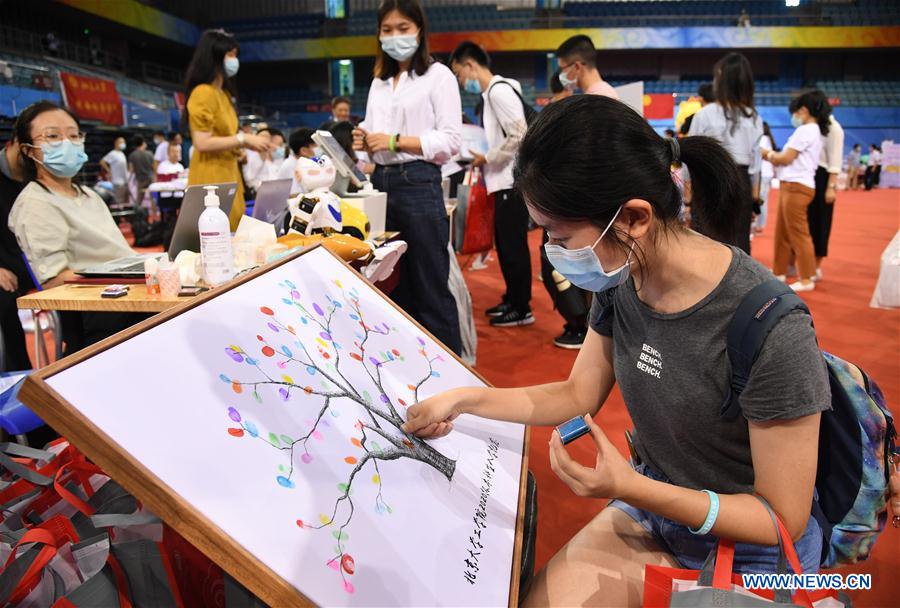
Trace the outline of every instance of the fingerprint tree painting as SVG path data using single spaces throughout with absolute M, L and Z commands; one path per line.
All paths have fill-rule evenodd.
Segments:
M 397 328 L 365 317 L 356 287 L 346 291 L 338 279 L 331 282 L 340 292 L 339 297 L 326 294 L 320 304 L 301 294 L 292 282 L 285 280 L 277 285 L 284 290 L 283 313 L 270 306 L 259 307 L 261 330 L 253 346 L 229 345 L 224 351 L 236 369 L 218 376 L 239 396 L 260 404 L 309 410 L 309 418 L 302 429 L 260 429 L 246 408 L 228 407 L 227 414 L 233 424 L 226 431 L 236 438 L 252 439 L 253 444 L 281 451 L 285 459 L 273 481 L 289 491 L 295 487 L 294 475 L 299 467 L 316 465 L 309 442 L 325 440 L 330 417 L 356 416 L 356 436 L 351 438 L 346 456 L 347 476 L 338 483 L 333 508 L 313 522 L 299 518 L 295 524 L 306 531 L 331 528 L 336 544 L 326 566 L 340 573 L 342 585 L 349 594 L 355 592 L 351 579 L 357 566 L 347 549 L 355 510 L 368 506 L 354 504 L 353 485 L 370 482 L 378 485 L 374 508 L 378 514 L 391 514 L 391 508 L 384 499 L 380 462 L 411 458 L 435 469 L 451 481 L 457 464 L 417 437 L 402 432 L 401 409 L 418 402 L 420 390 L 429 379 L 441 376 L 436 366 L 444 361 L 442 354 L 428 354 L 425 339 L 417 337 L 416 353 L 404 353 L 391 343 L 399 336 Z M 403 396 L 386 389 L 382 374 L 389 371 L 394 378 L 403 374 Z M 359 387 L 361 377 L 367 388 Z M 335 335 L 340 326 L 342 335 Z

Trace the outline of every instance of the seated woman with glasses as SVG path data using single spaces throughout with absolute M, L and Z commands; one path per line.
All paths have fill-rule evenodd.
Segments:
M 119 229 L 106 204 L 95 192 L 73 182 L 73 178 L 81 169 L 88 156 L 84 152 L 85 137 L 76 118 L 68 111 L 48 101 L 41 101 L 28 107 L 20 113 L 14 126 L 15 137 L 20 147 L 24 178 L 27 184 L 17 198 L 10 213 L 9 226 L 14 233 L 32 269 L 36 279 L 44 288 L 55 287 L 74 277 L 77 271 L 115 259 L 134 254 Z M 140 316 L 115 313 L 69 313 L 63 317 L 63 331 L 67 354 L 115 333 L 139 320 Z

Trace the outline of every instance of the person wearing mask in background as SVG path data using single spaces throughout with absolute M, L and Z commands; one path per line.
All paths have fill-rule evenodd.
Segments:
M 350 99 L 344 96 L 339 96 L 332 99 L 331 105 L 332 111 L 332 121 L 335 122 L 351 121 L 351 104 Z
M 470 41 L 464 41 L 454 50 L 448 62 L 460 85 L 468 92 L 481 95 L 484 102 L 484 113 L 482 119 L 489 150 L 483 155 L 471 150 L 473 167 L 483 167 L 487 192 L 494 195 L 495 207 L 494 239 L 506 289 L 500 303 L 486 311 L 494 327 L 512 327 L 534 324 L 534 318 L 530 306 L 531 294 L 531 258 L 528 245 L 528 212 L 521 197 L 515 192 L 512 173 L 516 153 L 527 128 L 520 83 L 492 74 L 489 55 L 481 47 Z
M 312 137 L 315 130 L 308 127 L 299 127 L 290 134 L 288 141 L 288 146 L 290 149 L 290 155 L 279 167 L 274 179 L 283 179 L 292 178 L 292 183 L 290 196 L 294 196 L 303 192 L 302 187 L 297 183 L 295 175 L 295 169 L 296 163 L 299 158 L 313 158 L 316 156 L 315 147 Z
M 832 113 L 832 109 L 825 94 L 820 91 L 812 91 L 810 103 L 818 104 L 821 110 L 814 110 L 815 114 L 827 114 L 829 121 L 828 131 L 823 142 L 821 154 L 815 176 L 815 195 L 807 210 L 810 234 L 812 238 L 816 260 L 816 269 L 815 280 L 820 280 L 822 276 L 821 263 L 828 254 L 828 245 L 830 237 L 836 196 L 837 181 L 842 169 L 844 138 L 844 130 Z
M 154 170 L 154 157 L 147 149 L 147 145 L 144 139 L 140 135 L 136 135 L 133 139 L 134 150 L 128 155 L 128 169 L 135 177 L 135 181 L 137 189 L 136 194 L 136 205 L 141 205 L 143 201 L 146 190 L 155 179 Z
M 730 53 L 717 62 L 714 68 L 713 88 L 715 101 L 701 108 L 694 116 L 689 132 L 689 136 L 702 135 L 715 138 L 728 150 L 737 165 L 746 169 L 746 194 L 738 200 L 726 201 L 732 205 L 732 212 L 738 221 L 735 234 L 712 234 L 703 223 L 704 218 L 692 215 L 695 230 L 728 244 L 733 244 L 750 254 L 750 239 L 753 203 L 759 197 L 759 180 L 761 161 L 759 144 L 763 133 L 762 121 L 754 105 L 754 84 L 751 66 L 746 57 L 738 53 Z
M 165 133 L 158 130 L 153 133 L 152 137 L 153 147 L 153 152 L 155 152 L 156 148 L 160 145 L 165 141 Z
M 238 119 L 233 100 L 236 96 L 234 77 L 239 70 L 238 44 L 234 37 L 222 30 L 206 30 L 197 45 L 186 75 L 186 93 L 188 98 L 182 120 L 184 125 L 189 127 L 194 150 L 188 181 L 188 185 L 237 182 L 237 190 L 230 214 L 231 229 L 235 230 L 246 209 L 240 168 L 238 160 L 244 147 L 259 152 L 268 151 L 268 142 L 262 137 L 238 131 Z
M 28 183 L 17 198 L 9 216 L 9 226 L 27 257 L 36 278 L 45 289 L 63 284 L 66 280 L 75 278 L 75 272 L 119 258 L 134 255 L 103 200 L 91 189 L 77 185 L 72 181 L 87 159 L 84 149 L 85 136 L 73 114 L 51 102 L 41 101 L 26 108 L 18 116 L 14 128 L 22 159 L 24 180 Z M 130 326 L 145 316 L 122 313 L 81 313 L 63 312 L 62 327 L 66 355 Z
M 865 191 L 869 191 L 880 182 L 881 162 L 882 155 L 879 147 L 873 143 L 870 147 L 867 164 L 864 176 Z
M 763 159 L 761 164 L 759 193 L 760 209 L 759 213 L 755 219 L 753 229 L 756 234 L 762 233 L 767 223 L 768 209 L 768 201 L 771 183 L 775 176 L 774 166 L 767 160 Z M 760 148 L 779 152 L 780 150 L 775 141 L 768 123 L 763 121 L 763 135 L 760 141 Z
M 126 142 L 124 137 L 118 137 L 114 140 L 113 149 L 102 158 L 99 163 L 101 167 L 106 174 L 113 187 L 114 198 L 117 204 L 122 205 L 127 205 L 129 196 L 128 191 L 128 163 L 125 154 Z
M 774 256 L 773 273 L 784 282 L 792 252 L 796 258 L 799 280 L 789 285 L 797 292 L 814 290 L 816 269 L 815 253 L 809 229 L 807 209 L 815 193 L 815 176 L 822 149 L 824 137 L 828 135 L 830 110 L 821 104 L 818 96 L 808 92 L 792 100 L 789 106 L 795 131 L 789 138 L 781 152 L 763 148 L 761 152 L 762 157 L 781 169 L 779 173 L 780 183 L 779 207 L 774 240 Z
M 820 415 L 831 406 L 828 376 L 809 315 L 790 314 L 769 333 L 740 399 L 741 416 L 730 422 L 720 415 L 732 376 L 725 345 L 729 323 L 750 289 L 773 278 L 769 271 L 735 246 L 726 246 L 680 225 L 680 196 L 669 167 L 681 161 L 693 168 L 695 205 L 701 214 L 727 224 L 735 219 L 715 209 L 733 199 L 744 177 L 722 146 L 709 137 L 690 137 L 681 142 L 660 138 L 640 115 L 618 101 L 595 96 L 576 96 L 548 106 L 530 126 L 517 156 L 516 181 L 536 222 L 549 230 L 551 258 L 559 271 L 595 293 L 589 334 L 573 366 L 558 382 L 518 388 L 457 388 L 408 407 L 403 430 L 425 438 L 447 435 L 460 414 L 548 427 L 580 415 L 590 429 L 577 461 L 554 432 L 550 435 L 550 467 L 575 494 L 593 499 L 614 499 L 563 547 L 535 577 L 522 606 L 647 606 L 651 598 L 640 597 L 647 563 L 699 570 L 720 539 L 736 540 L 733 563 L 735 573 L 777 573 L 781 553 L 768 511 L 754 494 L 764 498 L 778 514 L 794 542 L 804 573 L 818 571 L 824 535 L 811 511 L 816 476 Z M 633 465 L 625 459 L 593 419 L 608 398 L 617 384 L 635 429 Z
M 35 288 L 22 257 L 22 251 L 9 225 L 10 212 L 17 197 L 25 186 L 23 169 L 19 144 L 14 135 L 0 150 L 0 327 L 2 331 L 5 365 L 1 371 L 12 371 L 27 370 L 32 368 L 26 347 L 25 336 L 18 313 L 16 298 Z
M 593 43 L 587 35 L 576 35 L 566 40 L 556 51 L 556 55 L 559 65 L 559 78 L 564 87 L 572 91 L 577 88 L 586 94 L 602 95 L 613 98 L 618 100 L 618 95 L 614 88 L 602 78 L 596 66 L 597 53 Z
M 847 158 L 848 176 L 848 190 L 856 190 L 859 186 L 859 176 L 861 165 L 861 145 L 858 143 L 851 148 Z
M 461 100 L 452 71 L 429 56 L 427 19 L 418 0 L 383 0 L 377 12 L 377 32 L 380 48 L 368 97 L 365 119 L 353 133 L 355 151 L 365 151 L 376 165 L 372 178 L 374 188 L 387 193 L 388 203 L 386 222 L 388 230 L 399 230 L 409 249 L 400 261 L 399 284 L 391 296 L 397 304 L 423 325 L 456 354 L 462 352 L 457 306 L 449 287 L 449 221 L 443 201 L 440 167 L 458 153 L 461 143 Z
M 284 135 L 280 130 L 266 127 L 257 131 L 257 135 L 265 140 L 268 145 L 268 149 L 262 152 L 248 151 L 246 155 L 246 161 L 242 168 L 244 180 L 247 186 L 257 191 L 262 182 L 275 178 L 285 157 Z
M 560 80 L 558 69 L 551 77 L 549 86 L 550 86 L 551 95 L 550 102 L 555 102 L 570 96 L 573 94 L 571 90 L 563 86 Z

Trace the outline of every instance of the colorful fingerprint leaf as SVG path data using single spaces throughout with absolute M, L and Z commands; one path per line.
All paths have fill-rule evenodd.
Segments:
M 261 306 L 259 311 L 268 316 L 272 316 L 274 315 L 274 311 L 270 308 L 265 306 Z
M 353 465 L 357 463 L 357 459 L 353 456 L 349 456 L 344 458 L 344 461 L 348 464 L 349 464 Z
M 273 432 L 270 432 L 268 436 L 269 441 L 274 447 L 279 448 L 281 447 L 280 444 L 278 436 Z
M 332 536 L 339 541 L 345 541 L 349 540 L 349 535 L 348 537 L 347 533 L 340 531 L 336 530 L 332 532 Z
M 241 422 L 242 419 L 240 413 L 234 407 L 228 407 L 228 414 L 229 418 L 235 422 Z
M 278 390 L 279 395 L 281 396 L 282 400 L 287 401 L 288 401 L 290 395 L 289 390 L 281 386 Z
M 274 349 L 270 346 L 266 345 L 261 350 L 262 354 L 267 357 L 272 357 L 275 353 Z
M 230 378 L 224 374 L 220 374 L 219 377 L 220 380 L 226 383 L 230 383 L 232 382 L 231 378 Z
M 258 437 L 259 433 L 257 428 L 255 424 L 249 421 L 244 421 L 244 428 L 249 435 L 254 438 Z
M 234 437 L 243 437 L 244 435 L 244 430 L 241 428 L 229 428 L 228 431 L 229 434 Z
M 285 444 L 289 446 L 293 444 L 294 440 L 290 437 L 286 435 L 282 434 L 280 437 L 281 441 Z
M 284 476 L 276 476 L 276 480 L 278 484 L 285 488 L 292 489 L 295 487 L 295 483 L 291 480 Z
M 320 522 L 324 525 L 325 525 L 329 524 L 331 520 L 330 517 L 324 514 L 320 514 L 319 517 Z
M 232 390 L 237 394 L 241 394 L 243 391 L 242 385 L 236 381 L 232 381 Z

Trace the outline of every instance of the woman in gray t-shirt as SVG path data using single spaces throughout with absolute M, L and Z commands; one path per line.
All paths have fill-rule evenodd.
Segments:
M 550 442 L 551 468 L 579 496 L 616 499 L 568 542 L 536 578 L 526 603 L 561 605 L 640 605 L 644 567 L 650 563 L 698 569 L 719 537 L 736 540 L 735 572 L 775 572 L 777 562 L 776 534 L 766 509 L 751 493 L 765 497 L 791 532 L 805 572 L 817 571 L 823 541 L 821 529 L 810 515 L 816 471 L 820 411 L 831 408 L 828 378 L 808 315 L 790 314 L 769 335 L 740 398 L 742 417 L 730 423 L 719 418 L 731 378 L 725 339 L 728 324 L 746 292 L 773 275 L 741 251 L 682 227 L 678 220 L 680 197 L 668 168 L 677 159 L 689 167 L 693 180 L 693 211 L 715 230 L 731 231 L 737 219 L 722 202 L 732 200 L 743 176 L 727 152 L 710 137 L 694 136 L 679 142 L 661 139 L 639 115 L 620 102 L 597 96 L 576 96 L 549 106 L 529 129 L 519 149 L 515 179 L 535 221 L 549 232 L 548 259 L 573 284 L 596 293 L 591 328 L 567 381 L 516 389 L 465 388 L 448 391 L 409 408 L 406 430 L 426 437 L 449 433 L 454 419 L 462 413 L 535 425 L 556 425 L 585 414 L 597 451 L 595 467 L 584 467 L 570 458 L 556 432 Z M 635 427 L 635 467 L 631 467 L 592 420 L 617 382 Z

